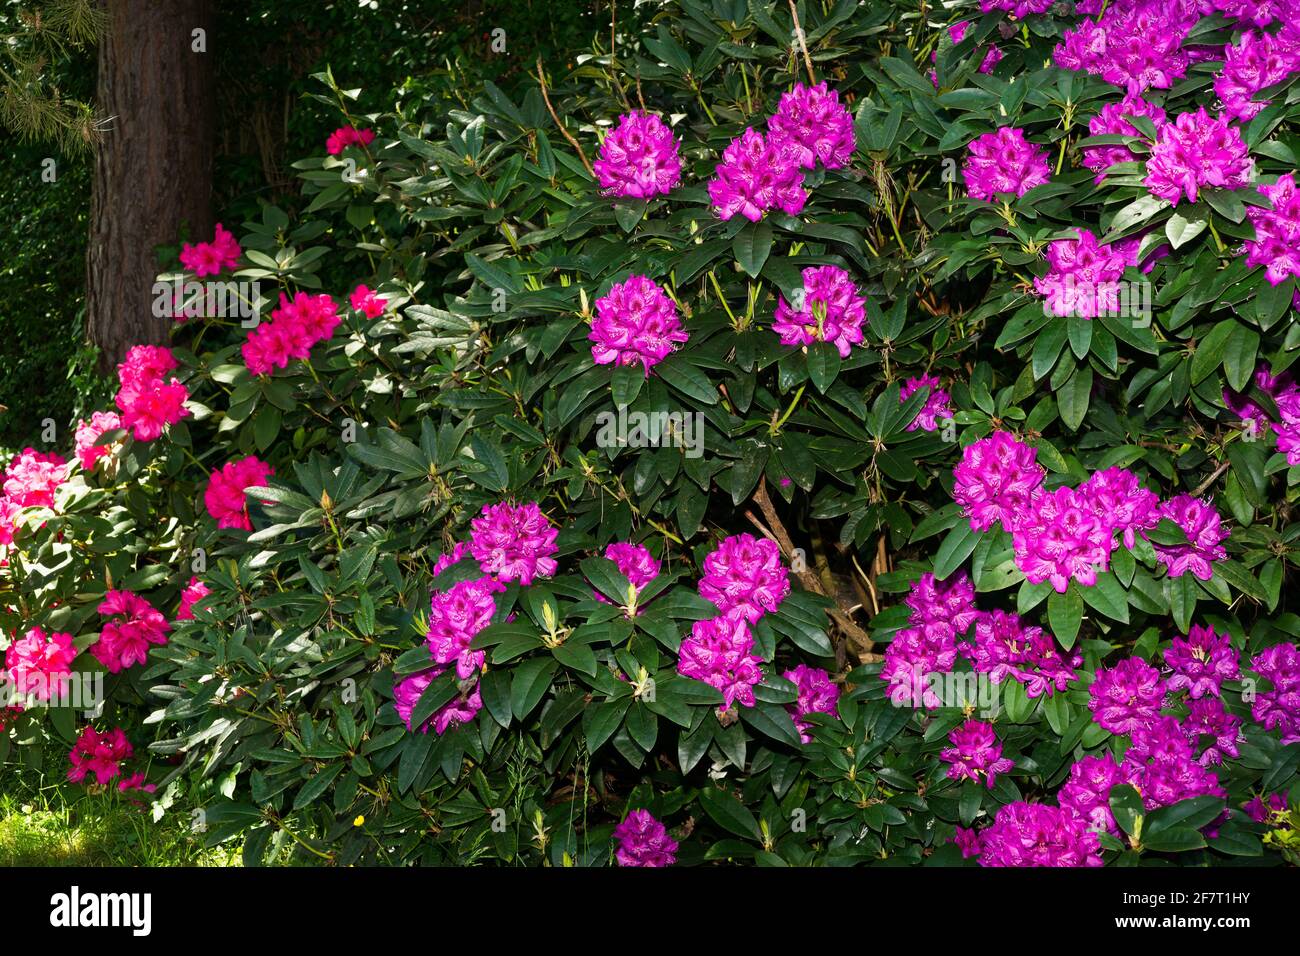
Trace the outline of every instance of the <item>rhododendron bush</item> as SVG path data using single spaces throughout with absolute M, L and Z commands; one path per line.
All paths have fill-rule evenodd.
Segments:
M 512 99 L 490 83 L 448 116 L 413 104 L 362 114 L 366 95 L 320 77 L 338 126 L 298 168 L 308 201 L 185 246 L 175 270 L 187 279 L 257 283 L 255 322 L 209 309 L 178 322 L 170 347 L 142 344 L 122 363 L 116 404 L 77 426 L 64 447 L 22 451 L 6 466 L 0 509 L 7 680 L 37 689 L 10 708 L 2 748 L 61 739 L 79 785 L 144 791 L 155 813 L 192 813 L 205 841 L 241 840 L 246 860 L 656 866 L 707 863 L 1029 865 L 1296 863 L 1300 858 L 1300 619 L 1290 605 L 1300 445 L 1296 148 L 1300 21 L 1279 5 L 1199 2 L 874 4 L 785 2 L 679 0 L 613 57 L 601 46 Z M 55 691 L 84 674 L 103 681 L 102 708 L 72 707 Z

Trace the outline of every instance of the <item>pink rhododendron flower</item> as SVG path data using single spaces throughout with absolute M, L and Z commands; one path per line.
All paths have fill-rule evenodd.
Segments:
M 660 563 L 645 546 L 622 542 L 615 542 L 607 546 L 604 553 L 605 558 L 615 563 L 619 570 L 638 592 L 659 575 Z M 593 588 L 593 596 L 602 603 L 610 603 L 608 598 Z
M 1242 806 L 1246 814 L 1251 820 L 1262 824 L 1267 821 L 1272 813 L 1283 813 L 1287 811 L 1288 805 L 1286 796 L 1277 792 L 1269 796 L 1267 803 L 1258 795 Z
M 465 680 L 480 672 L 486 652 L 471 649 L 470 644 L 476 634 L 490 624 L 496 609 L 493 594 L 505 590 L 504 586 L 487 576 L 473 580 L 460 581 L 443 592 L 435 591 L 431 597 L 431 610 L 425 639 L 434 662 L 441 665 L 455 664 L 458 678 Z
M 435 577 L 448 568 L 460 562 L 469 552 L 469 541 L 456 542 L 451 551 L 439 557 L 433 567 L 432 573 Z
M 558 565 L 552 556 L 557 551 L 556 540 L 558 532 L 534 502 L 516 506 L 508 503 L 484 506 L 480 515 L 471 521 L 470 551 L 485 573 L 494 575 L 502 584 L 518 580 L 524 586 L 531 584 L 535 577 L 551 577 Z
M 1209 580 L 1212 575 L 1212 562 L 1226 558 L 1226 551 L 1221 542 L 1228 537 L 1228 531 L 1223 528 L 1220 516 L 1210 504 L 1185 494 L 1180 494 L 1161 504 L 1160 518 L 1169 518 L 1181 527 L 1188 539 L 1187 544 L 1171 545 L 1155 544 L 1156 557 L 1168 568 L 1169 577 L 1179 577 L 1189 572 L 1201 580 Z
M 1131 735 L 1151 725 L 1158 719 L 1165 692 L 1164 682 L 1158 670 L 1140 658 L 1132 657 L 1120 661 L 1111 667 L 1098 669 L 1096 678 L 1089 690 L 1090 697 L 1088 706 L 1096 723 L 1109 732 L 1119 735 Z
M 1257 692 L 1252 707 L 1252 718 L 1268 731 L 1281 731 L 1281 741 L 1284 745 L 1300 741 L 1300 649 L 1295 644 L 1285 643 L 1267 648 L 1252 659 L 1250 668 L 1270 683 L 1268 688 Z
M 363 284 L 359 284 L 351 294 L 350 299 L 351 309 L 360 312 L 370 319 L 376 318 L 383 314 L 389 300 L 378 295 Z
M 723 539 L 704 561 L 699 586 L 700 595 L 715 604 L 724 615 L 741 618 L 749 623 L 755 622 L 764 614 L 776 610 L 790 590 L 787 570 L 781 563 L 780 552 L 776 543 L 767 539 L 756 539 L 747 532 Z
M 979 857 L 980 852 L 980 841 L 978 832 L 973 828 L 967 828 L 957 825 L 952 842 L 958 846 L 963 858 Z
M 99 459 L 111 455 L 110 446 L 95 444 L 99 437 L 107 432 L 122 428 L 121 418 L 114 412 L 94 411 L 89 420 L 80 420 L 75 431 L 75 453 L 80 462 L 82 470 L 88 472 L 94 469 Z
M 1095 235 L 1085 228 L 1076 228 L 1078 238 L 1055 240 L 1049 244 L 1045 255 L 1050 267 L 1048 274 L 1034 279 L 1034 289 L 1046 298 L 1046 306 L 1051 315 L 1074 316 L 1089 319 L 1121 313 L 1120 284 L 1125 268 L 1136 265 L 1136 246 L 1130 244 L 1100 245 Z
M 1253 161 L 1239 130 L 1222 119 L 1210 116 L 1203 106 L 1194 113 L 1184 113 L 1162 127 L 1147 163 L 1145 183 L 1152 194 L 1169 201 L 1176 207 L 1183 198 L 1195 203 L 1202 188 L 1213 187 L 1231 190 L 1248 186 L 1253 174 Z
M 182 591 L 180 604 L 176 619 L 178 621 L 194 619 L 193 606 L 198 601 L 212 592 L 197 576 L 192 576 L 188 584 Z
M 779 336 L 782 344 L 806 346 L 819 341 L 832 342 L 842 358 L 848 358 L 853 345 L 863 342 L 862 326 L 865 319 L 865 298 L 860 295 L 848 272 L 837 265 L 804 268 L 802 273 L 804 284 L 800 308 L 793 308 L 779 295 L 772 328 Z
M 1166 682 L 1168 692 L 1187 690 L 1191 698 L 1196 699 L 1210 695 L 1219 696 L 1224 680 L 1236 680 L 1240 677 L 1238 655 L 1228 634 L 1217 635 L 1210 626 L 1193 625 L 1188 638 L 1176 637 L 1163 655 L 1166 664 L 1173 672 Z
M 1184 76 L 1194 57 L 1192 50 L 1184 50 L 1181 44 L 1201 16 L 1195 2 L 1155 3 L 1145 1 L 1112 3 L 1098 20 L 1083 19 L 1071 30 L 1065 32 L 1053 55 L 1054 65 L 1067 70 L 1084 70 L 1122 88 L 1130 94 L 1137 94 L 1149 88 L 1167 89 Z
M 367 146 L 376 138 L 373 129 L 358 129 L 351 125 L 346 125 L 336 129 L 327 139 L 326 148 L 329 155 L 338 155 L 349 146 Z
M 209 482 L 204 494 L 205 505 L 209 513 L 217 522 L 218 528 L 232 528 L 252 531 L 252 525 L 244 492 L 246 488 L 266 486 L 275 469 L 252 455 L 235 461 L 229 462 L 210 475 Z
M 1032 585 L 1048 580 L 1058 593 L 1066 593 L 1071 579 L 1086 587 L 1096 583 L 1098 573 L 1108 569 L 1112 545 L 1112 531 L 1092 507 L 1086 495 L 1067 486 L 1034 497 L 1012 531 L 1016 566 Z
M 991 435 L 963 448 L 961 463 L 954 468 L 955 482 L 953 496 L 969 519 L 972 530 L 984 531 L 999 522 L 1008 530 L 1012 530 L 1029 508 L 1030 500 L 1039 489 L 1045 477 L 1044 469 L 1036 461 L 1037 449 L 1020 441 L 1008 431 L 996 431 Z
M 109 618 L 103 625 L 98 641 L 90 647 L 90 653 L 100 661 L 111 674 L 146 661 L 150 645 L 163 645 L 167 643 L 166 632 L 171 629 L 164 616 L 146 600 L 131 592 L 122 590 L 108 590 L 97 610 L 100 615 Z
M 190 398 L 186 386 L 173 377 L 166 380 L 165 375 L 176 368 L 177 364 L 170 350 L 162 346 L 139 345 L 131 348 L 118 368 L 120 387 L 115 397 L 115 402 L 122 413 L 120 419 L 121 427 L 130 430 L 137 441 L 151 441 L 157 439 L 167 425 L 176 423 L 190 414 L 184 403 Z
M 856 143 L 852 117 L 844 106 L 840 104 L 838 91 L 829 90 L 825 82 L 809 87 L 797 81 L 792 90 L 781 95 L 777 110 L 769 119 L 770 134 L 786 137 L 795 147 L 795 155 L 800 168 L 814 169 L 819 164 L 829 169 L 840 169 L 850 162 Z
M 592 356 L 595 364 L 642 365 L 648 378 L 651 368 L 688 340 L 688 334 L 681 326 L 676 304 L 659 285 L 644 275 L 633 275 L 621 283 L 615 283 L 606 295 L 596 300 L 596 314 L 587 338 L 593 342 Z
M 322 341 L 330 338 L 340 322 L 337 305 L 330 295 L 296 292 L 292 302 L 281 292 L 279 306 L 272 313 L 271 322 L 263 322 L 251 331 L 241 349 L 246 365 L 254 375 L 269 375 L 275 368 L 284 369 L 294 359 L 307 359 L 313 346 Z
M 1236 45 L 1228 45 L 1225 50 L 1225 63 L 1220 73 L 1215 77 L 1214 90 L 1223 105 L 1223 113 L 1227 118 L 1245 122 L 1251 120 L 1270 104 L 1268 100 L 1255 100 L 1255 95 L 1265 88 L 1278 84 L 1300 68 L 1300 51 L 1292 49 L 1283 41 L 1271 34 L 1246 30 Z
M 825 670 L 808 666 L 801 663 L 791 670 L 784 672 L 782 676 L 796 685 L 798 692 L 798 699 L 786 708 L 791 715 L 804 743 L 809 743 L 813 739 L 810 733 L 813 723 L 805 718 L 814 713 L 829 714 L 838 717 L 838 701 L 840 690 L 831 680 L 829 674 Z
M 215 238 L 210 242 L 201 242 L 196 244 L 184 243 L 179 258 L 184 268 L 201 278 L 237 268 L 242 249 L 232 233 L 222 227 L 221 222 L 215 225 Z
M 432 726 L 436 734 L 440 736 L 455 727 L 472 721 L 482 707 L 480 687 L 477 681 L 469 692 L 457 695 L 441 707 L 418 729 L 423 734 Z M 444 672 L 446 668 L 434 668 L 400 678 L 394 686 L 394 708 L 409 731 L 416 731 L 411 722 L 414 709 L 420 698 L 433 680 Z
M 77 653 L 71 634 L 58 632 L 47 634 L 40 626 L 33 626 L 24 636 L 10 644 L 4 656 L 8 677 L 18 695 L 25 696 L 30 695 L 43 702 L 62 695 Z
M 993 786 L 997 775 L 1008 772 L 1014 766 L 1013 761 L 1002 756 L 1002 746 L 995 736 L 992 725 L 982 721 L 970 719 L 950 732 L 948 740 L 954 745 L 941 753 L 941 760 L 950 764 L 947 775 L 950 779 L 959 780 L 969 779 L 978 782 L 982 779 L 990 790 Z
M 994 10 L 999 10 L 1008 12 L 1018 19 L 1022 19 L 1031 14 L 1039 14 L 1047 12 L 1056 0 L 980 0 L 980 8 L 982 12 L 987 13 Z
M 1000 807 L 993 822 L 980 833 L 980 865 L 987 867 L 1068 867 L 1101 866 L 1099 838 L 1087 819 L 1068 807 L 1055 807 L 1019 801 Z
M 1118 837 L 1120 832 L 1109 804 L 1111 789 L 1120 784 L 1134 785 L 1137 781 L 1137 769 L 1132 765 L 1116 762 L 1112 754 L 1086 755 L 1072 765 L 1069 779 L 1058 791 L 1058 800 L 1061 806 L 1070 808 L 1087 820 L 1091 828 L 1105 830 Z
M 739 213 L 754 223 L 761 220 L 766 212 L 778 208 L 793 217 L 801 212 L 807 200 L 800 163 L 802 147 L 776 132 L 766 136 L 748 127 L 741 136 L 732 141 L 723 153 L 723 162 L 717 165 L 714 178 L 708 182 L 708 192 L 715 212 L 726 221 Z
M 1208 795 L 1225 796 L 1216 776 L 1197 761 L 1193 745 L 1183 724 L 1176 718 L 1167 715 L 1158 717 L 1132 732 L 1132 744 L 1124 756 L 1124 762 L 1136 771 L 1135 785 L 1147 810 L 1152 810 L 1195 797 Z
M 619 125 L 605 136 L 593 167 L 599 185 L 606 194 L 623 198 L 649 199 L 657 195 L 666 195 L 679 184 L 681 174 L 680 147 L 670 128 L 657 115 L 636 111 L 620 116 Z
M 937 623 L 947 624 L 957 636 L 964 633 L 982 616 L 974 604 L 975 592 L 974 587 L 965 571 L 959 571 L 941 582 L 937 581 L 932 573 L 924 573 L 912 585 L 904 602 L 910 609 L 909 618 L 911 623 L 921 626 Z
M 1293 172 L 1279 177 L 1275 184 L 1260 184 L 1256 189 L 1272 203 L 1271 209 L 1247 205 L 1247 217 L 1255 229 L 1255 238 L 1244 243 L 1247 267 L 1262 265 L 1266 267 L 1266 280 L 1273 285 L 1278 285 L 1292 277 L 1300 277 L 1300 194 L 1297 190 Z
M 56 453 L 41 452 L 28 447 L 14 457 L 1 477 L 4 495 L 19 508 L 38 507 L 52 508 L 54 504 L 54 492 L 67 479 L 67 462 Z
M 943 706 L 945 702 L 934 692 L 930 675 L 951 673 L 958 654 L 953 628 L 947 623 L 936 621 L 906 628 L 897 632 L 886 649 L 880 677 L 890 684 L 889 694 L 891 702 L 898 706 L 924 707 L 930 709 Z
M 1140 136 L 1144 135 L 1130 122 L 1130 117 L 1144 117 L 1150 119 L 1158 130 L 1167 122 L 1165 111 L 1137 95 L 1129 94 L 1122 101 L 1107 104 L 1089 122 L 1089 132 L 1092 136 L 1113 135 Z M 1117 164 L 1136 161 L 1137 157 L 1128 147 L 1119 145 L 1089 147 L 1084 149 L 1083 165 L 1097 173 L 1094 182 L 1099 185 L 1106 179 L 1106 170 Z
M 1266 26 L 1276 20 L 1286 21 L 1289 14 L 1294 15 L 1294 8 L 1289 0 L 1212 0 L 1211 6 L 1220 11 L 1228 18 L 1249 22 L 1261 27 Z
M 922 388 L 929 388 L 929 394 L 924 405 L 913 420 L 907 426 L 906 431 L 914 431 L 919 428 L 929 432 L 937 431 L 941 422 L 952 418 L 954 414 L 949 393 L 940 387 L 939 377 L 924 374 L 918 377 L 908 378 L 900 390 L 900 403 L 906 402 L 910 397 Z
M 612 837 L 620 842 L 615 855 L 620 866 L 633 867 L 666 867 L 675 863 L 678 843 L 668 835 L 666 827 L 643 808 L 631 811 L 612 833 Z
M 1158 523 L 1160 502 L 1156 494 L 1141 486 L 1138 476 L 1124 468 L 1112 467 L 1094 472 L 1078 490 L 1080 495 L 1093 509 L 1098 518 L 1107 530 L 1108 538 L 1119 532 L 1126 547 L 1131 548 L 1135 546 L 1137 535 L 1151 529 Z
M 121 775 L 121 764 L 133 756 L 133 749 L 121 727 L 100 734 L 90 726 L 85 726 L 68 756 L 72 766 L 67 775 L 70 782 L 82 782 L 88 773 L 93 773 L 98 783 L 104 785 Z
M 1052 636 L 1035 626 L 1025 626 L 1017 614 L 998 609 L 978 615 L 971 640 L 959 646 L 961 653 L 970 659 L 975 672 L 987 674 L 992 684 L 999 684 L 1009 676 L 1024 685 L 1029 700 L 1063 690 L 1077 677 L 1076 669 L 1083 663 L 1078 650 L 1067 657 L 1063 655 Z
M 118 790 L 123 793 L 128 792 L 135 791 L 147 793 L 152 793 L 156 792 L 156 784 L 146 783 L 146 775 L 142 772 L 137 772 L 123 778 L 118 783 Z
M 727 712 L 737 701 L 746 708 L 755 706 L 754 686 L 761 681 L 760 658 L 752 654 L 753 638 L 744 619 L 736 616 L 721 616 L 694 622 L 691 634 L 683 639 L 679 648 L 678 673 L 706 683 L 723 693 L 724 702 L 719 708 L 719 713 Z
M 1051 172 L 1046 149 L 1028 142 L 1022 129 L 1003 127 L 976 138 L 968 145 L 966 158 L 963 167 L 963 176 L 970 198 L 992 201 L 1000 194 L 1009 193 L 1019 197 L 1034 187 L 1047 183 Z
M 1241 732 L 1242 718 L 1228 713 L 1219 698 L 1205 697 L 1188 703 L 1189 714 L 1182 721 L 1181 726 L 1190 744 L 1197 749 L 1202 741 L 1209 739 L 1197 760 L 1203 766 L 1218 766 L 1226 759 L 1239 757 L 1239 742 L 1244 739 Z

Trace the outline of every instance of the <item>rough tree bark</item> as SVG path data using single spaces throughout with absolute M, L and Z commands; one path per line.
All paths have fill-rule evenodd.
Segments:
M 211 197 L 215 99 L 211 47 L 214 0 L 103 0 L 109 23 L 99 49 L 97 106 L 108 125 L 95 159 L 90 239 L 87 254 L 87 335 L 101 350 L 101 371 L 109 372 L 133 344 L 166 342 L 172 319 L 152 315 L 152 286 L 160 269 L 155 247 L 175 243 L 184 230 L 192 241 L 209 238 L 212 227 Z M 195 52 L 195 30 L 203 30 L 205 52 Z

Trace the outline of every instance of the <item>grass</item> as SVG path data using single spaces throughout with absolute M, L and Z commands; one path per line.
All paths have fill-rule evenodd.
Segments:
M 207 848 L 188 830 L 184 816 L 172 810 L 158 822 L 153 821 L 148 798 L 135 800 L 110 788 L 93 792 L 82 786 L 54 780 L 10 765 L 0 768 L 0 866 L 140 866 L 144 867 L 240 865 L 238 849 L 231 846 Z

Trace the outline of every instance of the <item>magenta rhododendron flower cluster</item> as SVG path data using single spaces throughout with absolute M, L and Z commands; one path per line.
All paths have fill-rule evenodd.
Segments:
M 891 702 L 899 706 L 935 708 L 944 704 L 929 683 L 929 675 L 952 672 L 959 653 L 957 641 L 980 616 L 974 604 L 974 587 L 963 572 L 944 582 L 937 582 L 932 574 L 925 574 L 914 584 L 906 602 L 909 608 L 909 626 L 899 631 L 887 647 L 879 677 L 889 683 Z
M 1100 509 L 1096 508 L 1084 488 L 1074 489 L 1063 486 L 1034 496 L 1028 508 L 1011 526 L 1016 564 L 1030 583 L 1050 582 L 1056 591 L 1064 593 L 1073 579 L 1083 586 L 1096 585 L 1097 573 L 1108 570 L 1113 541 L 1113 532 Z
M 699 594 L 717 606 L 724 616 L 741 618 L 748 623 L 755 623 L 762 615 L 776 610 L 790 590 L 788 571 L 781 562 L 780 551 L 776 543 L 768 539 L 757 539 L 746 532 L 722 540 L 703 562 L 703 572 L 699 584 Z
M 1193 113 L 1185 113 L 1161 127 L 1146 166 L 1145 183 L 1151 193 L 1177 206 L 1183 199 L 1195 203 L 1201 189 L 1211 187 L 1232 190 L 1248 185 L 1253 175 L 1254 165 L 1240 130 L 1202 108 Z
M 1255 238 L 1244 243 L 1248 266 L 1265 266 L 1267 281 L 1274 286 L 1280 284 L 1290 277 L 1300 277 L 1300 249 L 1296 246 L 1300 238 L 1300 195 L 1297 191 L 1294 173 L 1280 175 L 1274 184 L 1260 184 L 1256 189 L 1269 200 L 1271 207 L 1247 206 L 1247 215 L 1255 230 Z
M 1189 572 L 1201 580 L 1210 580 L 1213 574 L 1213 562 L 1226 558 L 1226 550 L 1222 543 L 1228 536 L 1217 511 L 1208 502 L 1181 493 L 1161 504 L 1159 518 L 1168 518 L 1178 525 L 1188 538 L 1185 544 L 1155 544 L 1156 558 L 1166 566 L 1170 577 L 1178 577 Z
M 1046 473 L 1036 461 L 1037 449 L 1018 440 L 1010 432 L 997 431 L 988 437 L 974 442 L 963 449 L 961 462 L 954 469 L 955 484 L 952 498 L 962 506 L 973 530 L 986 531 L 998 522 L 1007 528 L 1013 528 L 1027 509 L 1033 496 L 1040 488 Z
M 1166 115 L 1164 110 L 1135 94 L 1129 94 L 1120 101 L 1105 104 L 1097 115 L 1089 121 L 1089 133 L 1093 136 L 1108 136 L 1121 135 L 1138 137 L 1144 135 L 1129 121 L 1134 117 L 1144 117 L 1151 120 L 1158 131 L 1166 123 Z M 1086 147 L 1082 165 L 1097 172 L 1094 182 L 1100 185 L 1105 179 L 1107 170 L 1116 164 L 1136 161 L 1138 157 L 1128 147 L 1120 145 Z
M 1273 646 L 1256 655 L 1251 662 L 1250 669 L 1269 682 L 1269 687 L 1257 692 L 1252 709 L 1252 718 L 1269 731 L 1279 731 L 1283 745 L 1300 741 L 1300 651 L 1295 644 L 1282 643 Z
M 725 702 L 718 708 L 720 713 L 730 710 L 737 701 L 746 708 L 755 706 L 754 686 L 762 680 L 761 665 L 763 660 L 753 653 L 754 641 L 752 633 L 743 616 L 722 616 L 694 622 L 690 635 L 683 638 L 679 650 L 678 673 L 706 683 L 722 693 Z
M 949 393 L 940 387 L 940 380 L 937 376 L 924 375 L 907 379 L 900 390 L 900 403 L 906 402 L 912 395 L 924 388 L 929 389 L 927 399 L 915 418 L 907 426 L 908 432 L 920 429 L 930 432 L 936 431 L 942 422 L 952 419 L 954 414 Z
M 109 589 L 97 609 L 99 614 L 108 619 L 104 622 L 97 642 L 90 647 L 90 652 L 111 674 L 145 662 L 151 645 L 163 645 L 167 643 L 166 633 L 171 629 L 164 616 L 145 599 L 129 591 Z
M 554 574 L 557 566 L 554 557 L 558 532 L 534 502 L 517 506 L 505 502 L 495 505 L 485 505 L 479 516 L 472 520 L 469 550 L 484 572 L 504 583 L 516 581 L 525 586 L 531 584 L 535 577 L 548 577 Z
M 687 340 L 689 334 L 682 328 L 675 301 L 657 284 L 644 275 L 633 275 L 621 283 L 615 283 L 606 295 L 596 300 L 596 312 L 588 338 L 592 343 L 592 357 L 596 364 L 630 365 L 640 363 L 648 377 L 651 369 Z
M 1136 656 L 1122 660 L 1110 667 L 1099 669 L 1095 680 L 1089 689 L 1089 707 L 1097 724 L 1113 734 L 1128 735 L 1152 725 L 1159 715 L 1164 700 L 1165 684 L 1158 669 Z
M 978 833 L 979 865 L 987 867 L 1077 867 L 1102 865 L 1099 837 L 1087 819 L 1069 807 L 1059 807 L 1019 801 L 1002 806 L 997 812 L 994 822 Z
M 1048 182 L 1051 174 L 1046 148 L 1028 142 L 1022 129 L 1003 127 L 995 131 L 981 135 L 969 144 L 962 172 L 969 196 L 974 199 L 995 201 L 998 194 L 1011 194 L 1017 197 L 1025 195 L 1030 189 Z
M 986 13 L 996 10 L 1006 11 L 1016 18 L 1021 19 L 1032 14 L 1041 14 L 1050 9 L 1054 0 L 980 0 L 980 10 Z
M 825 81 L 811 87 L 799 83 L 781 96 L 777 110 L 769 119 L 769 136 L 781 137 L 793 145 L 793 153 L 800 167 L 812 170 L 820 165 L 828 169 L 840 169 L 850 162 L 856 145 L 853 121 L 847 109 L 840 103 L 838 91 L 829 90 Z
M 1230 635 L 1217 635 L 1211 626 L 1194 625 L 1187 637 L 1175 637 L 1170 648 L 1164 651 L 1165 663 L 1173 672 L 1166 682 L 1166 689 L 1171 692 L 1185 690 L 1193 700 L 1209 695 L 1219 696 L 1224 680 L 1236 680 L 1240 677 L 1238 652 L 1232 647 Z
M 211 593 L 211 589 L 196 576 L 191 576 L 187 585 L 182 591 L 180 604 L 175 621 L 194 620 L 193 607 L 198 601 Z
M 807 198 L 800 161 L 803 151 L 799 145 L 777 133 L 763 134 L 748 127 L 743 134 L 731 142 L 707 187 L 714 211 L 726 221 L 738 214 L 753 222 L 760 221 L 769 210 L 778 209 L 790 215 L 797 215 L 803 210 Z
M 666 867 L 676 862 L 677 841 L 668 834 L 665 826 L 644 809 L 631 810 L 626 817 L 614 830 L 612 836 L 619 843 L 615 854 L 619 866 L 636 867 Z
M 350 295 L 349 302 L 352 309 L 361 313 L 370 319 L 377 318 L 383 314 L 389 301 L 369 288 L 364 284 L 359 284 Z
M 224 228 L 221 223 L 216 223 L 213 241 L 194 244 L 184 243 L 179 258 L 185 269 L 201 278 L 237 268 L 242 251 L 238 242 L 232 233 Z
M 5 653 L 5 662 L 8 678 L 18 695 L 32 695 L 37 701 L 47 701 L 61 694 L 71 673 L 72 664 L 77 654 L 71 634 L 58 632 L 48 634 L 39 626 L 34 626 L 21 638 L 11 643 Z
M 255 375 L 269 375 L 276 369 L 286 369 L 291 361 L 307 359 L 313 346 L 331 337 L 341 320 L 338 314 L 338 306 L 330 295 L 296 292 L 291 300 L 282 292 L 278 308 L 272 310 L 271 322 L 263 322 L 251 331 L 242 347 L 242 354 L 249 371 Z
M 350 124 L 338 128 L 327 137 L 326 150 L 329 155 L 338 155 L 346 148 L 350 146 L 367 147 L 375 138 L 375 132 L 371 128 L 359 129 Z
M 177 368 L 177 363 L 170 350 L 160 346 L 138 345 L 129 349 L 125 361 L 118 366 L 120 387 L 114 400 L 121 412 L 121 427 L 131 431 L 136 441 L 146 442 L 156 440 L 167 426 L 191 415 L 185 404 L 189 396 L 186 386 L 174 377 L 166 378 L 167 374 Z
M 1223 391 L 1223 399 L 1229 410 L 1244 421 L 1248 438 L 1254 439 L 1262 429 L 1269 428 L 1275 434 L 1277 450 L 1286 455 L 1288 465 L 1300 464 L 1300 386 L 1296 385 L 1289 372 L 1274 376 L 1267 363 L 1263 363 L 1255 370 L 1253 385 L 1273 399 L 1280 421 L 1271 421 L 1269 413 L 1247 396 L 1227 389 Z
M 0 477 L 0 485 L 6 498 L 20 508 L 41 507 L 52 508 L 54 504 L 54 492 L 67 478 L 67 463 L 57 453 L 41 452 L 29 447 L 17 454 Z
M 1068 655 L 1061 650 L 1052 636 L 1039 627 L 1024 624 L 1016 613 L 998 609 L 978 614 L 971 639 L 957 647 L 970 661 L 976 673 L 986 674 L 995 686 L 1009 676 L 1023 685 L 1028 698 L 1033 699 L 1065 689 L 1069 683 L 1077 678 L 1077 669 L 1082 665 L 1082 656 L 1077 650 Z
M 247 506 L 248 502 L 244 493 L 246 488 L 266 486 L 275 469 L 255 456 L 248 456 L 237 461 L 229 462 L 211 474 L 204 496 L 204 502 L 208 512 L 216 521 L 218 528 L 231 528 L 252 531 L 252 525 Z
M 1045 256 L 1050 268 L 1048 274 L 1034 280 L 1035 290 L 1045 297 L 1048 310 L 1055 315 L 1092 319 L 1104 315 L 1115 315 L 1121 311 L 1120 281 L 1126 268 L 1137 265 L 1137 244 L 1130 241 L 1102 246 L 1090 230 L 1081 227 L 1076 229 L 1078 239 L 1063 239 L 1050 242 Z
M 1214 91 L 1223 104 L 1223 112 L 1228 118 L 1243 122 L 1249 121 L 1269 105 L 1269 101 L 1254 98 L 1260 91 L 1281 82 L 1300 68 L 1300 52 L 1275 35 L 1261 32 L 1246 31 L 1237 43 L 1226 48 L 1224 67 L 1214 79 Z
M 948 738 L 952 746 L 942 751 L 941 760 L 950 764 L 946 775 L 951 779 L 984 782 L 987 788 L 992 788 L 998 775 L 1010 771 L 1015 764 L 1012 760 L 1002 756 L 1002 746 L 989 723 L 968 718 L 963 724 L 951 731 Z
M 809 666 L 801 663 L 793 669 L 785 671 L 782 676 L 796 685 L 798 696 L 794 704 L 786 707 L 791 715 L 804 743 L 810 743 L 813 739 L 810 733 L 813 723 L 807 719 L 808 715 L 818 713 L 838 716 L 838 699 L 841 691 L 832 681 L 828 672 L 823 669 Z
M 1097 20 L 1081 19 L 1073 30 L 1067 30 L 1053 54 L 1054 63 L 1064 69 L 1086 71 L 1133 94 L 1152 88 L 1167 89 L 1184 76 L 1193 61 L 1193 53 L 1182 48 L 1182 43 L 1200 17 L 1196 0 L 1162 3 L 1151 0 L 1121 0 L 1110 4 Z
M 637 592 L 652 581 L 659 575 L 660 563 L 645 546 L 624 542 L 615 542 L 606 547 L 604 557 L 614 563 Z M 609 603 L 609 599 L 593 588 L 593 596 L 602 603 Z
M 68 780 L 81 783 L 88 774 L 93 774 L 98 784 L 105 785 L 122 774 L 121 765 L 133 756 L 134 750 L 123 730 L 118 728 L 101 733 L 88 725 L 82 730 L 69 755 L 72 766 L 67 775 Z
M 657 195 L 665 195 L 678 185 L 681 176 L 680 145 L 670 129 L 657 115 L 634 111 L 620 117 L 618 126 L 607 134 L 601 144 L 599 155 L 593 166 L 598 183 L 606 193 L 621 198 L 650 199 Z
M 96 444 L 101 435 L 123 427 L 120 416 L 112 412 L 94 411 L 88 420 L 84 419 L 79 422 L 75 430 L 75 453 L 80 463 L 82 470 L 88 472 L 94 469 L 101 458 L 108 458 L 111 454 L 111 448 L 107 445 Z
M 802 307 L 794 308 L 779 295 L 772 328 L 778 335 L 782 344 L 806 346 L 816 342 L 831 342 L 843 359 L 848 357 L 853 346 L 862 343 L 866 301 L 846 270 L 837 266 L 830 265 L 803 269 Z

